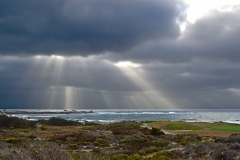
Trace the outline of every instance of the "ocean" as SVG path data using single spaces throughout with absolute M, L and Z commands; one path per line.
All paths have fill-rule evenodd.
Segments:
M 240 124 L 240 109 L 228 110 L 161 110 L 163 109 L 155 110 L 136 110 L 130 109 L 132 110 L 93 110 L 92 109 L 93 113 L 81 113 L 80 114 L 81 110 L 72 110 L 77 113 L 73 113 L 70 109 L 70 114 L 67 110 L 65 114 L 62 110 L 23 110 L 26 111 L 24 114 L 9 114 L 9 115 L 31 120 L 45 119 L 49 119 L 51 117 L 58 117 L 63 118 L 69 120 L 73 120 L 82 122 L 89 121 L 108 123 L 112 122 L 123 121 L 149 121 L 166 120 L 175 121 L 198 122 L 224 122 L 231 123 Z M 12 110 L 14 112 L 16 113 L 16 110 Z M 33 115 L 32 112 L 36 112 Z M 7 110 L 10 112 L 11 110 Z

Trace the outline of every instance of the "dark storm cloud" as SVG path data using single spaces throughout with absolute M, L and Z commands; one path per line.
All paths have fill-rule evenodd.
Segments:
M 240 51 L 240 47 L 238 42 L 240 41 L 240 25 L 238 22 L 239 20 L 240 8 L 235 8 L 233 11 L 229 12 L 212 11 L 205 17 L 197 21 L 195 25 L 190 25 L 185 35 L 184 39 L 184 43 L 189 45 L 194 56 L 201 58 L 216 60 L 216 59 L 220 60 L 224 60 L 234 62 L 239 62 L 240 57 L 239 53 Z
M 170 97 L 171 102 L 175 104 L 175 107 L 184 108 L 238 108 L 238 103 L 240 103 L 239 94 L 240 96 L 240 75 L 237 73 L 240 73 L 240 66 L 235 63 L 226 63 L 208 60 L 195 60 L 189 63 L 163 64 L 153 64 L 145 67 L 146 71 L 151 78 L 153 82 L 151 83 L 155 89 L 163 93 L 165 97 Z M 232 89 L 237 90 L 233 93 Z M 239 92 L 237 95 L 237 91 Z
M 1 27 L 0 34 L 0 54 L 4 55 L 9 54 L 13 55 L 50 54 L 75 55 L 81 55 L 98 54 L 107 51 L 118 52 L 127 50 L 134 46 L 150 39 L 165 39 L 174 38 L 179 35 L 179 28 L 176 22 L 177 18 L 182 19 L 181 14 L 185 6 L 178 1 L 152 0 L 151 1 L 139 0 L 128 1 L 124 0 L 119 1 L 105 0 L 100 1 L 90 0 L 70 0 L 66 1 L 60 0 L 44 0 L 40 1 L 24 0 L 19 1 L 11 0 L 6 1 L 0 1 L 0 23 Z
M 28 1 L 0 1 L 0 22 L 1 26 L 0 33 L 0 63 L 0 107 L 5 108 L 85 108 L 154 108 L 152 100 L 159 99 L 158 108 L 166 108 L 161 101 L 161 99 L 171 102 L 173 108 L 239 108 L 240 100 L 240 67 L 239 63 L 240 55 L 240 26 L 239 19 L 240 11 L 238 6 L 228 12 L 212 11 L 200 18 L 194 23 L 187 23 L 185 32 L 181 33 L 175 19 L 183 17 L 180 11 L 181 6 L 177 6 L 177 1 L 79 1 L 75 0 L 65 1 Z M 120 61 L 128 61 L 141 64 L 135 68 L 130 66 L 118 67 L 113 64 Z M 50 55 L 80 55 L 89 57 L 72 57 L 43 56 L 35 57 L 30 55 Z M 19 58 L 22 54 L 27 56 Z M 6 55 L 14 55 L 10 58 Z

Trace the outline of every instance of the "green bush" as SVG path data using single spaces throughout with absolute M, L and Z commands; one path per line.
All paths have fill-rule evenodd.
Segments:
M 85 126 L 95 126 L 102 125 L 100 123 L 92 122 L 90 122 L 86 121 L 85 124 Z
M 52 117 L 48 120 L 39 120 L 38 122 L 42 123 L 43 124 L 58 126 L 69 126 L 82 125 L 82 123 L 76 121 L 68 120 L 62 118 L 56 117 Z
M 174 152 L 162 151 L 164 152 L 161 151 L 159 152 L 149 159 L 150 160 L 169 160 L 174 159 L 178 159 L 181 157 L 178 157 Z
M 16 117 L 9 117 L 5 115 L 0 115 L 0 127 L 4 127 L 13 129 L 16 128 L 34 128 L 36 123 L 36 122 L 23 119 Z
M 180 141 L 179 140 L 179 144 L 184 146 L 189 142 L 187 140 L 183 139 Z
M 127 160 L 128 156 L 129 155 L 123 154 L 117 154 L 110 157 L 104 158 L 102 159 L 104 160 Z
M 156 128 L 153 127 L 151 131 L 150 130 L 151 135 L 164 135 L 164 131 L 163 133 L 160 129 Z
M 43 124 L 40 128 L 40 130 L 45 131 L 43 130 L 47 130 L 47 129 Z
M 164 139 L 159 139 L 161 140 L 157 140 L 150 143 L 152 146 L 160 147 L 164 147 L 168 145 L 170 143 L 168 141 Z
M 150 154 L 158 151 L 160 149 L 156 148 L 147 148 L 144 150 L 145 154 Z
M 93 143 L 98 146 L 108 146 L 109 145 L 109 141 L 102 138 L 97 138 Z
M 22 141 L 22 138 L 18 138 L 12 137 L 10 138 L 9 138 L 5 140 L 6 142 L 14 144 L 18 142 Z
M 132 140 L 126 139 L 121 139 L 119 142 L 119 144 L 123 144 L 128 143 Z
M 170 158 L 164 155 L 157 155 L 159 156 L 154 156 L 148 159 L 151 160 L 172 160 Z
M 98 154 L 90 152 L 73 152 L 71 153 L 74 160 L 100 160 L 100 156 Z
M 124 122 L 119 122 L 107 124 L 105 128 L 108 130 L 111 130 L 113 132 L 120 131 L 125 130 L 123 131 L 132 130 L 139 130 L 140 128 L 139 123 L 132 121 L 122 121 Z
M 144 158 L 137 154 L 133 154 L 135 155 L 128 156 L 127 159 L 128 160 L 144 160 Z
M 78 144 L 74 143 L 73 143 L 69 145 L 71 149 L 77 149 L 78 148 Z

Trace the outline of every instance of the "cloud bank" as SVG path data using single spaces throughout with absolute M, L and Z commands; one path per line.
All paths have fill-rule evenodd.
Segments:
M 129 1 L 125 0 L 121 1 L 101 0 L 103 1 L 87 0 L 82 1 L 74 0 L 65 1 L 61 0 L 55 0 L 31 1 L 27 0 L 19 1 L 14 1 L 10 0 L 1 2 L 0 25 L 1 23 L 0 53 L 4 55 L 22 55 L 20 54 L 29 55 L 41 54 L 44 55 L 59 54 L 67 56 L 72 55 L 79 55 L 84 56 L 103 53 L 107 51 L 116 52 L 120 53 L 131 48 L 136 45 L 148 40 L 171 38 L 176 38 L 179 34 L 179 28 L 175 21 L 181 18 L 181 9 L 178 7 L 182 4 L 175 0 L 170 2 L 156 0 L 150 1 L 140 0 Z
M 138 108 L 166 109 L 191 108 L 225 108 L 238 108 L 240 101 L 240 67 L 239 63 L 240 57 L 240 25 L 239 21 L 240 5 L 228 6 L 232 10 L 221 10 L 213 9 L 207 12 L 193 23 L 187 20 L 186 9 L 191 7 L 179 0 L 170 1 L 160 0 L 147 1 L 143 0 L 133 1 L 115 1 L 105 0 L 101 1 L 85 0 L 81 1 L 73 0 L 65 1 L 61 0 L 35 1 L 26 0 L 20 1 L 9 1 L 0 1 L 0 108 L 24 108 L 75 109 L 99 109 L 106 108 L 115 109 Z M 185 31 L 181 30 L 181 24 L 185 24 Z

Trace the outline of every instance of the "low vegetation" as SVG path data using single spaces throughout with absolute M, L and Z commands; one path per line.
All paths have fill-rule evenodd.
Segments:
M 56 117 L 52 117 L 48 120 L 39 120 L 37 121 L 43 124 L 57 126 L 70 126 L 83 125 L 83 124 L 77 121 L 67 120 L 62 118 Z
M 151 122 L 145 122 L 143 123 L 153 127 L 151 130 L 140 122 L 128 121 L 104 124 L 88 122 L 83 124 L 75 121 L 70 121 L 56 117 L 48 120 L 32 121 L 0 115 L 0 159 L 5 160 L 46 160 L 50 159 L 57 160 L 191 160 L 235 160 L 240 158 L 240 136 L 238 129 L 240 125 L 235 125 L 223 123 L 193 123 L 165 121 Z M 201 136 L 195 133 L 205 132 L 214 132 L 214 136 Z M 180 130 L 183 130 L 177 134 L 166 134 L 160 129 L 164 129 L 174 133 Z M 227 132 L 229 136 L 222 137 L 222 132 Z M 38 123 L 41 127 L 34 126 Z M 188 130 L 187 134 L 184 132 Z
M 12 128 L 10 129 L 15 128 L 31 128 L 35 127 L 36 122 L 30 121 L 24 119 L 20 119 L 16 117 L 9 117 L 5 115 L 0 115 L 0 127 L 3 128 Z

